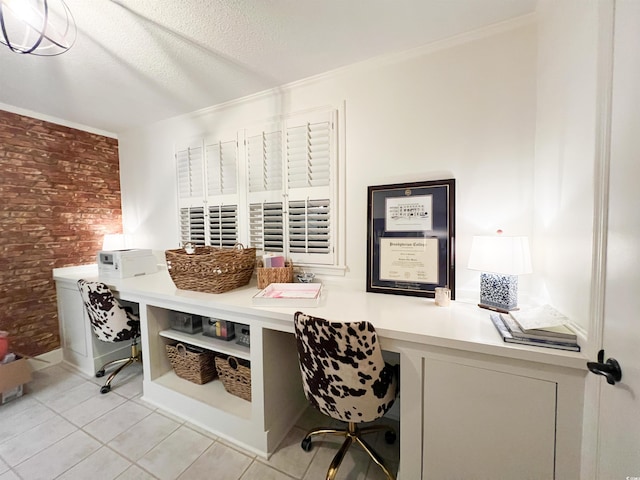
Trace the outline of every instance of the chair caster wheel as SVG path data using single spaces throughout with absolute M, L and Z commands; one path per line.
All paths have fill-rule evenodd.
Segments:
M 110 387 L 110 386 L 105 385 L 100 388 L 100 392 L 101 394 L 105 394 L 109 392 L 111 388 Z
M 390 445 L 395 443 L 397 437 L 395 431 L 389 430 L 385 432 L 385 442 Z
M 98 370 L 100 371 L 96 372 L 95 377 L 98 378 L 103 377 L 105 374 L 105 370 Z
M 311 438 L 307 437 L 306 437 L 302 440 L 301 444 L 301 448 L 305 451 L 308 452 L 310 451 L 312 447 Z

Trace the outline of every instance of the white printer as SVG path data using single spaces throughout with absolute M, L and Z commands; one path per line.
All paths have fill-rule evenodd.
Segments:
M 114 279 L 120 279 L 154 273 L 158 270 L 156 258 L 150 249 L 128 249 L 124 250 L 100 251 L 97 255 L 97 260 L 99 275 L 101 278 Z

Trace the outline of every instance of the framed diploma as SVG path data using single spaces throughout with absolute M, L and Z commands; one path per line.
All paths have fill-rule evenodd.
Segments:
M 451 291 L 451 298 L 455 300 L 455 273 L 454 250 L 455 226 L 455 179 L 375 186 L 368 187 L 367 291 L 371 292 L 429 297 L 435 297 L 435 287 L 448 287 Z

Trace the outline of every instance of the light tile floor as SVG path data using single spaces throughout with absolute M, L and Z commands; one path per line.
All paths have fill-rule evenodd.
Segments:
M 331 425 L 329 419 L 310 407 L 268 461 L 142 401 L 142 371 L 140 366 L 129 367 L 115 379 L 111 393 L 101 395 L 99 389 L 102 379 L 87 378 L 61 364 L 36 371 L 23 396 L 0 407 L 0 480 L 148 480 L 152 479 L 169 480 L 323 480 L 329 465 L 341 442 L 337 437 L 314 438 L 312 451 L 306 452 L 301 449 L 300 442 L 309 428 Z M 352 446 L 338 471 L 337 480 L 383 480 L 385 476 L 360 448 Z M 383 457 L 393 472 L 397 471 L 399 459 L 399 440 L 391 447 L 384 442 L 384 434 L 380 433 L 367 439 Z M 397 422 L 384 418 L 385 423 L 398 428 Z

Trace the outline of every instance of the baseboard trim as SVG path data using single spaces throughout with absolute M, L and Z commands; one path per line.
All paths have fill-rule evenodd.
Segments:
M 28 359 L 30 365 L 32 369 L 32 371 L 36 371 L 61 363 L 63 359 L 62 348 L 57 349 Z

